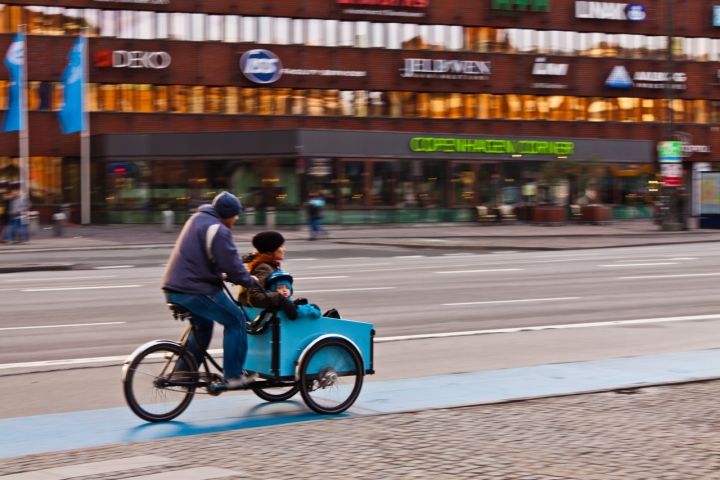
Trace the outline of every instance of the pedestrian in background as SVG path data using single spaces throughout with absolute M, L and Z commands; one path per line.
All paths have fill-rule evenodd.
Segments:
M 8 207 L 9 201 L 8 182 L 4 180 L 0 182 L 0 243 L 5 243 L 5 240 L 3 238 L 8 222 Z
M 330 235 L 320 224 L 321 219 L 323 218 L 322 209 L 325 205 L 325 200 L 315 191 L 309 192 L 308 207 L 308 219 L 310 230 L 310 236 L 309 240 L 316 240 L 319 234 Z
M 19 183 L 11 183 L 10 188 L 9 203 L 7 208 L 9 221 L 7 233 L 4 239 L 7 242 L 27 243 L 29 241 L 28 214 L 29 204 L 26 199 L 22 196 Z

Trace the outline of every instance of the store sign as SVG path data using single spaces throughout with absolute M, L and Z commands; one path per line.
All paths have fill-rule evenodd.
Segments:
M 678 163 L 665 163 L 661 165 L 661 174 L 663 177 L 664 184 L 667 186 L 673 186 L 677 187 L 682 185 L 682 177 L 683 175 L 682 164 Z
M 491 72 L 491 62 L 463 60 L 409 59 L 404 59 L 405 64 L 403 69 L 401 69 L 401 76 L 409 78 L 466 79 L 477 80 L 489 80 Z
M 682 72 L 669 73 L 667 72 L 650 72 L 644 71 L 636 72 L 632 77 L 624 66 L 615 66 L 605 82 L 606 86 L 613 88 L 627 88 L 662 89 L 667 88 L 669 83 L 673 89 L 680 90 L 686 90 L 687 74 Z
M 346 8 L 342 13 L 354 15 L 389 16 L 396 17 L 423 17 L 427 14 L 424 10 L 430 6 L 430 0 L 335 0 L 338 5 L 358 6 L 363 8 Z M 395 8 L 405 8 L 412 9 L 415 11 L 399 10 Z M 369 9 L 366 7 L 386 7 L 381 9 L 373 8 Z
M 658 154 L 660 163 L 680 163 L 682 160 L 682 142 L 676 141 L 672 141 L 668 142 L 658 142 Z
M 533 75 L 548 76 L 564 76 L 568 74 L 569 64 L 564 64 L 546 63 L 546 58 L 540 57 L 535 60 L 532 72 Z M 531 88 L 556 89 L 567 89 L 568 85 L 564 84 L 544 82 L 538 82 L 531 84 Z
M 115 51 L 107 50 L 100 50 L 95 55 L 95 66 L 100 67 L 129 68 L 139 68 L 162 69 L 169 67 L 171 63 L 171 58 L 169 54 L 165 52 L 124 51 L 124 50 Z
M 697 145 L 693 144 L 693 136 L 686 132 L 675 132 L 674 136 L 677 141 L 671 143 L 678 143 L 681 145 L 682 157 L 690 157 L 694 153 L 711 153 L 710 145 Z
M 279 58 L 274 53 L 267 50 L 260 49 L 248 50 L 243 54 L 240 60 L 240 67 L 244 76 L 254 83 L 264 84 L 273 83 L 282 77 L 282 64 Z
M 531 155 L 572 155 L 574 151 L 574 142 L 563 142 L 528 140 L 513 141 L 509 140 L 447 138 L 437 138 L 415 137 L 410 142 L 410 149 L 414 152 L 468 153 L 510 154 Z
M 576 18 L 589 19 L 622 20 L 620 21 L 642 21 L 646 19 L 647 15 L 645 6 L 641 4 L 633 4 L 586 1 L 576 1 Z
M 491 9 L 498 10 L 530 11 L 539 12 L 551 12 L 550 4 L 550 0 L 492 0 Z
M 720 26 L 720 6 L 713 6 L 713 26 L 717 27 Z

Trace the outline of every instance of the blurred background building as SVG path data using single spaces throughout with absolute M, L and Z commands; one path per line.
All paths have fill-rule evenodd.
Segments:
M 668 110 L 672 109 L 677 138 L 686 145 L 685 184 L 691 189 L 693 164 L 710 171 L 720 147 L 720 0 L 675 0 L 672 42 L 675 70 L 668 75 L 665 1 L 636 4 L 563 0 L 299 0 L 253 2 L 186 0 L 49 0 L 45 2 L 28 0 L 0 6 L 0 51 L 6 50 L 19 23 L 28 25 L 30 196 L 44 219 L 67 203 L 76 217 L 80 196 L 78 136 L 61 134 L 56 112 L 60 102 L 59 80 L 74 38 L 85 26 L 90 37 L 88 100 L 92 141 L 92 221 L 99 223 L 158 222 L 163 210 L 175 210 L 178 220 L 222 190 L 230 190 L 259 211 L 275 207 L 279 224 L 302 223 L 306 194 L 317 189 L 327 200 L 326 221 L 342 223 L 476 220 L 476 205 L 601 204 L 611 206 L 615 217 L 650 216 L 649 200 L 658 188 L 656 143 L 667 139 Z M 18 177 L 17 134 L 3 132 L 0 136 L 0 180 Z M 7 71 L 0 72 L 0 108 L 7 108 Z M 668 82 L 674 92 L 668 109 Z

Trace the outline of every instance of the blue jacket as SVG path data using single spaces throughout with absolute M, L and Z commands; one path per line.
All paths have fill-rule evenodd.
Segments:
M 252 286 L 254 282 L 241 260 L 232 239 L 231 231 L 222 224 L 213 205 L 203 205 L 186 223 L 176 243 L 167 265 L 162 284 L 162 288 L 173 292 L 189 294 L 213 294 L 222 289 L 221 273 L 225 273 L 229 282 L 246 287 Z M 208 231 L 215 231 L 208 249 Z

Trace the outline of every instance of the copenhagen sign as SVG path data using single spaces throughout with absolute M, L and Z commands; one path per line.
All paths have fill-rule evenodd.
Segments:
M 401 71 L 401 77 L 412 78 L 462 79 L 483 80 L 488 80 L 491 73 L 491 62 L 463 60 L 409 59 L 405 59 L 405 66 Z
M 513 141 L 509 140 L 475 139 L 414 137 L 410 142 L 410 149 L 414 152 L 422 152 L 431 153 L 435 152 L 448 153 L 477 153 L 500 154 L 543 155 L 572 155 L 574 151 L 574 142 L 525 140 Z
M 649 89 L 656 89 L 667 88 L 669 83 L 673 89 L 680 90 L 686 89 L 687 74 L 682 72 L 669 73 L 667 72 L 635 72 L 632 78 L 624 66 L 615 66 L 606 80 L 606 86 L 613 88 L 630 88 L 635 87 Z
M 633 4 L 585 1 L 575 1 L 576 10 L 576 18 L 591 19 L 599 19 L 629 21 L 644 21 L 647 16 L 645 5 L 639 4 Z
M 491 9 L 498 10 L 530 11 L 539 12 L 550 12 L 550 0 L 492 0 Z
M 171 58 L 169 54 L 165 52 L 126 51 L 122 50 L 115 51 L 107 50 L 100 50 L 95 55 L 95 64 L 99 67 L 130 68 L 139 68 L 162 69 L 169 67 L 171 63 Z

